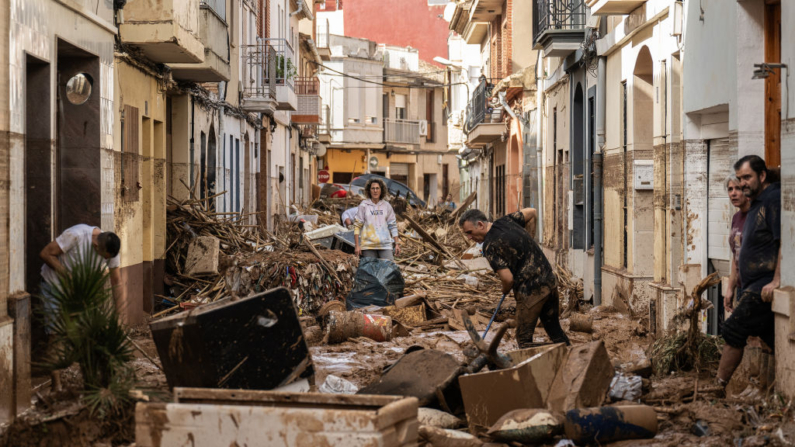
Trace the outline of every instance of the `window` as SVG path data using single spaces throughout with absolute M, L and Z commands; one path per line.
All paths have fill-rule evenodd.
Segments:
M 395 119 L 406 119 L 406 95 L 399 94 L 395 96 Z
M 124 201 L 131 202 L 135 202 L 139 200 L 139 192 L 138 183 L 139 171 L 140 119 L 139 109 L 125 104 L 121 121 L 122 143 L 122 156 L 121 160 L 122 186 L 122 192 Z M 193 147 L 191 144 L 190 153 L 191 158 L 190 163 L 191 186 L 193 186 Z
M 428 90 L 426 93 L 426 119 L 428 123 L 427 128 L 426 142 L 433 142 L 435 134 L 434 131 L 434 93 L 436 93 L 432 90 Z

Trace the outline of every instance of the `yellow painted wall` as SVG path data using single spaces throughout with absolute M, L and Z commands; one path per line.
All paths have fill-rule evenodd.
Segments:
M 325 158 L 325 162 L 332 180 L 334 172 L 352 172 L 358 174 L 364 173 L 366 168 L 364 159 L 366 156 L 366 150 L 351 150 L 349 153 L 341 149 L 328 149 Z
M 125 104 L 139 109 L 139 176 L 136 183 L 140 183 L 139 201 L 130 201 L 121 196 L 120 177 L 116 177 L 117 189 L 115 200 L 116 208 L 114 213 L 115 229 L 121 240 L 121 266 L 124 267 L 165 257 L 165 203 L 166 199 L 165 182 L 165 139 L 166 109 L 165 94 L 161 92 L 156 79 L 121 61 L 117 60 L 115 65 L 116 71 L 114 78 L 116 83 L 114 103 L 116 119 L 114 123 L 114 145 L 115 153 L 119 154 L 122 147 L 122 135 L 121 114 Z M 121 163 L 117 155 L 116 175 L 120 175 Z M 127 178 L 127 187 L 136 187 L 135 182 Z

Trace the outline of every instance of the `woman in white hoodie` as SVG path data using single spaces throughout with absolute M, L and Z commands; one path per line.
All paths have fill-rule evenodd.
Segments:
M 367 198 L 360 203 L 354 222 L 354 230 L 355 252 L 359 256 L 393 260 L 392 243 L 394 242 L 395 253 L 400 254 L 400 249 L 395 212 L 389 203 L 382 199 L 386 193 L 385 183 L 381 179 L 372 178 L 366 183 L 364 192 Z

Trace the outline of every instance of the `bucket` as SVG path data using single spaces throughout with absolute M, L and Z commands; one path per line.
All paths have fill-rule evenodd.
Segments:
M 340 343 L 352 338 L 364 336 L 380 342 L 390 340 L 392 335 L 392 318 L 379 315 L 364 314 L 354 311 L 346 312 L 330 311 L 328 321 L 329 343 Z

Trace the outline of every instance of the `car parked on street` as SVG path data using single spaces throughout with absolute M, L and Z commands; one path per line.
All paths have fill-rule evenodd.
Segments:
M 351 181 L 351 186 L 355 187 L 364 188 L 367 181 L 371 178 L 378 178 L 385 182 L 389 194 L 396 197 L 399 196 L 407 200 L 407 201 L 412 207 L 424 209 L 427 205 L 426 202 L 419 198 L 413 190 L 412 190 L 406 185 L 398 181 L 394 180 L 375 174 L 363 174 L 356 177 Z

